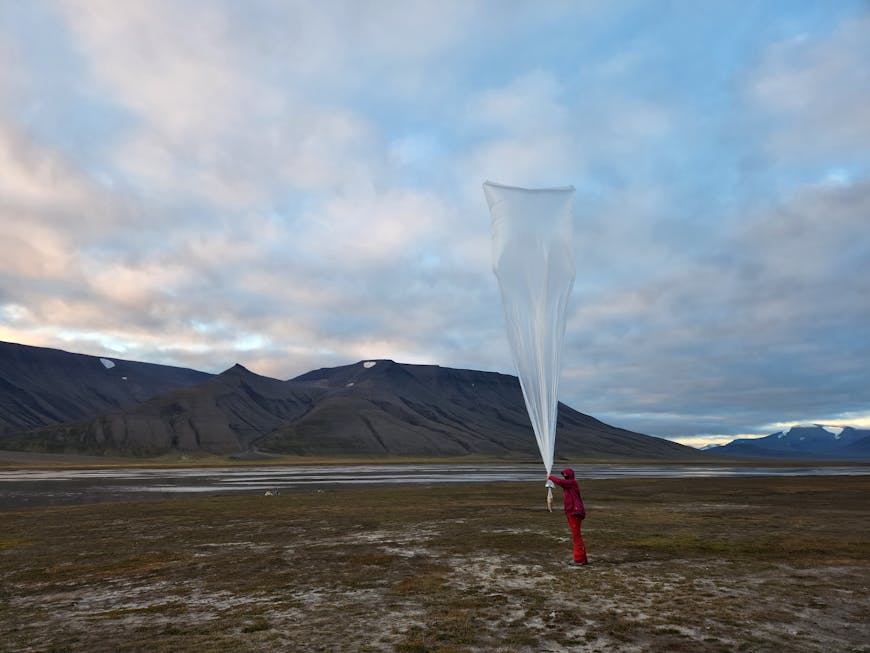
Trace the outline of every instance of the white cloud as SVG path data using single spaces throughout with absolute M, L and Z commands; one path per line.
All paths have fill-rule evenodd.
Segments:
M 72 207 L 95 203 L 96 195 L 87 178 L 82 172 L 63 157 L 59 152 L 48 147 L 41 146 L 9 123 L 0 121 L 0 200 L 5 209 L 29 208 L 44 214 L 56 215 L 60 212 L 70 212 Z M 82 216 L 82 221 L 86 223 L 93 219 L 93 212 Z
M 116 150 L 115 163 L 141 192 L 172 193 L 181 200 L 185 195 L 232 209 L 267 200 L 279 184 L 305 189 L 328 189 L 377 174 L 379 166 L 373 158 L 373 133 L 365 118 L 318 98 L 317 80 L 303 80 L 295 74 L 297 64 L 305 65 L 307 52 L 294 50 L 287 61 L 276 60 L 267 49 L 270 44 L 251 44 L 246 18 L 235 22 L 231 10 L 216 3 L 121 2 L 68 2 L 67 17 L 96 77 L 106 86 L 114 100 L 136 114 L 137 123 Z M 289 25 L 298 23 L 289 9 L 279 17 Z M 328 16 L 315 14 L 306 16 L 326 26 Z M 326 46 L 311 44 L 314 52 Z
M 212 5 L 199 2 L 191 12 L 191 6 L 162 0 L 145 2 L 135 1 L 120 3 L 104 0 L 77 2 L 65 2 L 66 16 L 91 64 L 94 73 L 112 90 L 114 98 L 135 111 L 140 118 L 148 121 L 169 138 L 183 141 L 189 133 L 208 133 L 231 118 L 244 93 L 254 89 L 245 85 L 234 62 L 235 47 L 225 38 L 230 28 L 228 16 Z
M 728 443 L 737 437 L 745 437 L 743 436 L 719 435 L 697 435 L 699 436 L 681 437 L 670 438 L 675 442 L 688 446 L 698 448 L 702 448 L 711 445 L 723 445 Z
M 564 185 L 571 182 L 555 177 L 576 168 L 576 144 L 569 126 L 570 111 L 564 103 L 561 85 L 552 74 L 542 71 L 533 71 L 518 77 L 505 87 L 486 90 L 471 100 L 466 115 L 468 122 L 481 132 L 483 140 L 469 153 L 463 168 L 465 178 L 475 180 L 466 192 L 480 194 L 479 184 L 486 179 L 522 186 L 543 186 Z
M 563 129 L 568 117 L 567 109 L 560 104 L 561 86 L 552 74 L 538 70 L 523 75 L 515 79 L 506 87 L 485 91 L 477 97 L 470 108 L 471 119 L 481 122 L 486 126 L 494 126 L 505 132 L 534 135 L 540 132 L 551 132 Z
M 0 257 L 4 261 L 0 277 L 27 279 L 51 278 L 80 279 L 78 251 L 80 242 L 88 240 L 95 242 L 127 223 L 129 216 L 125 204 L 93 182 L 59 152 L 35 142 L 10 124 L 0 121 L 0 220 L 3 226 L 3 237 L 0 241 Z
M 815 159 L 832 155 L 865 156 L 870 146 L 870 117 L 866 108 L 870 105 L 870 17 L 864 15 L 845 20 L 827 39 L 803 35 L 776 43 L 769 47 L 748 82 L 749 97 L 771 117 L 767 145 L 770 151 L 782 158 L 794 157 Z
M 440 201 L 429 194 L 399 189 L 382 193 L 359 192 L 351 196 L 338 196 L 329 200 L 296 225 L 294 251 L 314 264 L 313 257 L 322 258 L 321 265 L 351 270 L 364 266 L 390 265 L 397 260 L 411 258 L 425 247 L 435 228 L 443 226 L 445 211 Z

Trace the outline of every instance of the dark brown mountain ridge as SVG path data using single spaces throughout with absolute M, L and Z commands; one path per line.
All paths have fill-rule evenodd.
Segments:
M 172 450 L 200 450 L 224 454 L 259 452 L 313 456 L 451 456 L 535 457 L 537 448 L 516 377 L 490 372 L 447 368 L 431 365 L 407 365 L 388 360 L 373 360 L 332 368 L 324 368 L 284 381 L 255 374 L 239 365 L 195 384 L 173 389 L 132 405 L 99 411 L 77 420 L 46 424 L 26 431 L 7 432 L 0 440 L 0 448 L 42 451 L 150 455 Z M 558 456 L 620 457 L 685 460 L 703 458 L 703 454 L 682 445 L 610 426 L 560 403 L 556 449 Z

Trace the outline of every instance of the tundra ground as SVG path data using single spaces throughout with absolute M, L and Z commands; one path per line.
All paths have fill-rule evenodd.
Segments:
M 583 529 L 592 564 L 584 568 L 569 568 L 570 536 L 563 514 L 545 512 L 543 487 L 512 483 L 427 487 L 332 489 L 267 496 L 220 496 L 7 510 L 0 515 L 0 651 L 177 652 L 231 651 L 508 652 L 575 651 L 870 651 L 870 476 L 838 477 L 580 480 L 589 515 Z

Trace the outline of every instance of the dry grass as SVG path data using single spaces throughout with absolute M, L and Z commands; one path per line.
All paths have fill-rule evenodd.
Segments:
M 870 476 L 718 479 L 619 479 L 583 483 L 589 515 L 583 527 L 593 565 L 580 569 L 568 567 L 569 533 L 563 516 L 545 512 L 541 487 L 519 484 L 337 490 L 264 496 L 230 496 L 31 509 L 0 513 L 0 651 L 350 651 L 449 652 L 488 651 L 870 651 L 870 540 L 868 531 Z

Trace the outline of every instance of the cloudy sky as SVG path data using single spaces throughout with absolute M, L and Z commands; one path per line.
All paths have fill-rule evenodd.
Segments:
M 0 340 L 219 371 L 236 363 L 277 378 L 372 358 L 512 373 L 497 285 L 491 270 L 490 218 L 480 184 L 487 179 L 526 187 L 574 184 L 577 279 L 569 310 L 560 398 L 575 408 L 616 425 L 695 444 L 775 431 L 790 423 L 870 425 L 870 8 L 866 1 L 660 2 L 378 1 L 0 0 Z

